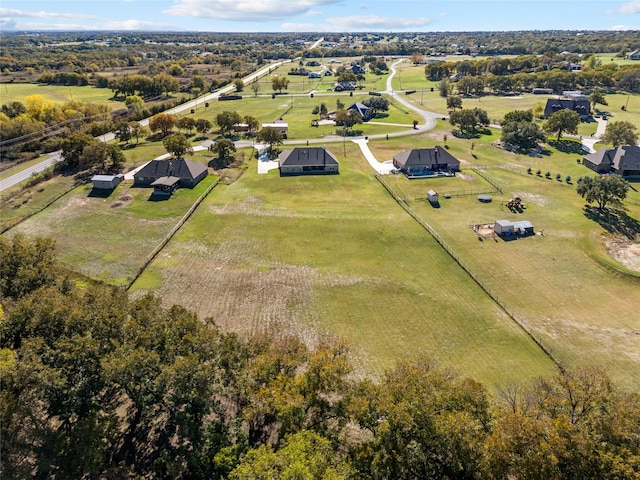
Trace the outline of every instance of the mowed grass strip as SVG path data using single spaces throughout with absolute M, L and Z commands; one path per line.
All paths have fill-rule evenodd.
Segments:
M 135 188 L 128 184 L 121 184 L 107 197 L 91 196 L 91 184 L 78 187 L 55 202 L 51 206 L 11 229 L 8 233 L 22 232 L 32 237 L 39 236 L 51 237 L 56 240 L 60 259 L 62 263 L 85 274 L 116 285 L 127 285 L 152 251 L 214 180 L 215 176 L 209 176 L 192 189 L 178 189 L 170 199 L 165 201 L 150 201 L 151 188 Z
M 491 384 L 548 373 L 553 363 L 482 291 L 414 220 L 409 217 L 379 184 L 353 144 L 348 144 L 346 158 L 335 150 L 341 165 L 341 175 L 280 178 L 277 171 L 257 176 L 254 160 L 243 177 L 229 186 L 219 185 L 134 285 L 132 291 L 155 290 L 167 305 L 177 302 L 197 311 L 203 317 L 211 317 L 225 329 L 256 333 L 270 330 L 306 333 L 311 341 L 324 331 L 347 337 L 364 371 L 379 373 L 399 358 L 426 354 L 443 364 Z

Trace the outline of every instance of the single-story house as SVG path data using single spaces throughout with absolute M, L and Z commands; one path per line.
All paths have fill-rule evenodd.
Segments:
M 371 109 L 365 105 L 359 102 L 356 102 L 347 108 L 347 111 L 354 110 L 358 112 L 362 117 L 364 121 L 367 121 L 371 119 L 372 113 Z
M 547 118 L 557 111 L 564 110 L 569 110 L 574 111 L 580 115 L 581 120 L 586 120 L 590 115 L 590 104 L 588 99 L 577 98 L 568 98 L 564 99 L 548 99 L 544 112 L 544 117 Z
M 320 174 L 339 174 L 339 163 L 334 155 L 323 147 L 301 147 L 290 150 L 286 150 L 280 153 L 279 158 L 280 171 L 281 175 Z
M 363 67 L 358 64 L 354 65 L 351 68 L 352 73 L 356 75 L 364 75 L 365 73 L 365 71 Z
M 322 74 L 319 72 L 313 72 L 313 71 L 308 73 L 308 78 L 313 79 L 318 79 L 322 78 Z
M 134 185 L 139 186 L 154 186 L 155 189 L 165 190 L 170 187 L 172 190 L 178 187 L 187 187 L 192 188 L 208 175 L 208 168 L 203 164 L 181 158 L 176 159 L 162 160 L 153 160 L 145 166 L 134 175 Z
M 437 146 L 430 148 L 406 150 L 397 154 L 393 158 L 393 163 L 395 167 L 407 174 L 418 172 L 433 171 L 459 171 L 460 161 L 453 156 L 445 149 Z
M 603 148 L 594 153 L 583 156 L 583 165 L 600 174 L 614 173 L 626 178 L 640 178 L 640 146 L 635 145 L 633 146 L 623 146 L 609 149 Z
M 95 175 L 91 178 L 92 184 L 92 189 L 108 190 L 112 190 L 124 180 L 124 174 L 118 174 L 116 175 Z
M 276 120 L 275 122 L 271 123 L 263 123 L 261 127 L 264 128 L 273 128 L 277 129 L 280 134 L 286 139 L 288 134 L 288 123 L 282 120 Z
M 334 90 L 337 92 L 344 91 L 356 90 L 356 86 L 354 82 L 344 81 L 340 82 L 336 82 L 334 86 Z

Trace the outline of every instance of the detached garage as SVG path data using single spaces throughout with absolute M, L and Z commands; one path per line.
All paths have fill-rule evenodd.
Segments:
M 92 188 L 100 190 L 113 190 L 122 182 L 124 178 L 124 174 L 120 174 L 116 175 L 95 175 L 91 178 L 92 184 Z

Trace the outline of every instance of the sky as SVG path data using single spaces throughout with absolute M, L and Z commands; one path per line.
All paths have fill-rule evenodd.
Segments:
M 640 30 L 640 0 L 536 0 L 258 0 L 30 0 L 2 0 L 0 4 L 0 31 L 79 31 L 102 30 L 125 31 L 196 31 L 219 32 L 423 32 L 549 30 Z

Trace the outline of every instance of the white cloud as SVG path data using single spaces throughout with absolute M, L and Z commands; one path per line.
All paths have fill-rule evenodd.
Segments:
M 636 14 L 640 13 L 640 0 L 635 0 L 621 5 L 616 9 L 606 11 L 609 14 L 621 13 L 624 14 Z M 636 25 L 636 29 L 638 28 Z
M 5 17 L 15 17 L 38 18 L 56 18 L 79 19 L 86 19 L 95 18 L 95 16 L 89 15 L 80 14 L 72 13 L 62 13 L 39 11 L 41 12 L 30 12 L 21 10 L 13 9 L 0 8 L 0 16 Z
M 285 23 L 280 26 L 284 32 L 316 32 L 320 31 L 318 24 L 308 23 Z
M 260 21 L 279 20 L 309 13 L 316 7 L 339 3 L 343 0 L 176 0 L 175 4 L 163 12 L 175 16 L 210 18 L 235 21 Z
M 42 23 L 28 22 L 22 23 L 14 22 L 12 29 L 19 31 L 77 31 L 98 30 L 94 25 L 62 23 Z
M 635 14 L 636 14 L 640 13 L 640 0 L 634 0 L 634 1 L 624 4 L 619 8 L 620 13 Z
M 636 25 L 637 26 L 623 25 L 616 25 L 612 27 L 611 26 L 610 30 L 615 31 L 632 31 L 637 30 L 640 28 Z
M 11 18 L 6 17 L 2 17 L 1 19 L 0 17 L 0 29 L 5 30 L 12 30 L 16 28 L 16 21 Z
M 368 30 L 397 30 L 417 28 L 423 27 L 432 22 L 431 19 L 426 17 L 412 18 L 406 18 L 384 17 L 373 15 L 364 15 L 362 16 L 336 17 L 326 19 L 327 23 L 334 29 L 338 31 Z
M 172 25 L 146 21 L 136 20 L 125 20 L 123 21 L 112 21 L 106 22 L 102 28 L 109 30 L 142 31 L 140 30 L 153 31 L 182 30 L 185 28 L 177 27 Z

